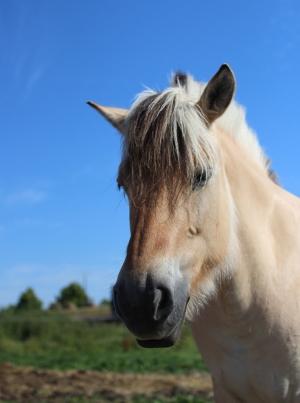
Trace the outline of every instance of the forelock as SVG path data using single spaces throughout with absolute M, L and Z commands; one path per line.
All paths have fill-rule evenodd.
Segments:
M 178 76 L 177 85 L 169 88 L 162 92 L 158 93 L 148 90 L 141 93 L 132 107 L 127 117 L 125 124 L 126 135 L 124 136 L 122 170 L 124 186 L 130 198 L 137 204 L 155 202 L 162 187 L 166 189 L 173 204 L 182 188 L 189 187 L 196 171 L 206 171 L 215 163 L 215 148 L 213 135 L 209 132 L 200 111 L 189 98 L 186 88 L 181 85 L 188 79 Z

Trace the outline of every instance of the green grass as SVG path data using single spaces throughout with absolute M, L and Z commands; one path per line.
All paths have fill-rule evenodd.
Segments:
M 144 395 L 137 395 L 133 397 L 130 401 L 126 399 L 126 403 L 212 403 L 212 400 L 207 400 L 203 398 L 199 397 L 194 397 L 184 396 L 179 394 L 170 398 L 158 398 L 148 397 Z M 58 400 L 58 403 L 111 403 L 111 400 L 100 398 L 95 397 L 87 398 L 79 396 L 77 397 L 65 396 L 62 400 Z M 117 398 L 112 401 L 115 403 L 125 403 L 124 398 Z M 0 403 L 16 403 L 18 402 L 0 400 Z M 39 403 L 48 403 L 47 399 L 42 401 L 39 401 Z
M 178 395 L 174 396 L 170 398 L 147 398 L 146 396 L 138 395 L 132 399 L 131 403 L 209 403 L 213 401 L 211 400 L 207 400 L 203 398 L 199 397 L 194 397 Z M 86 403 L 90 403 L 88 402 L 83 402 Z
M 26 348 L 17 352 L 10 350 L 0 352 L 0 362 L 10 362 L 15 365 L 28 366 L 43 369 L 53 369 L 66 370 L 70 369 L 108 371 L 115 372 L 129 372 L 145 373 L 158 371 L 168 373 L 187 373 L 193 371 L 207 370 L 200 357 L 195 357 L 194 354 L 187 354 L 183 352 L 178 353 L 171 350 L 168 354 L 148 350 L 144 352 L 138 351 L 129 351 L 125 352 L 119 351 L 96 351 L 92 352 L 86 351 L 82 351 L 78 352 L 65 350 L 62 348 L 57 352 L 45 351 L 27 352 Z
M 182 334 L 175 347 L 164 349 L 144 349 L 138 346 L 135 340 L 122 323 L 113 323 L 109 324 L 99 323 L 90 324 L 75 320 L 71 317 L 59 313 L 46 311 L 37 312 L 16 312 L 12 309 L 0 311 L 0 362 L 10 362 L 15 365 L 30 366 L 46 369 L 59 369 L 64 370 L 71 369 L 122 372 L 130 371 L 140 373 L 154 372 L 177 373 L 187 373 L 191 371 L 201 371 L 207 369 L 196 348 L 188 326 L 184 327 Z

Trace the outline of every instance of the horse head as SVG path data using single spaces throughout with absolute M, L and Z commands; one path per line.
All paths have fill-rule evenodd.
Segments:
M 232 211 L 220 154 L 213 130 L 214 123 L 227 109 L 234 95 L 235 81 L 232 71 L 227 65 L 223 65 L 206 86 L 198 86 L 198 94 L 191 94 L 189 77 L 180 73 L 174 75 L 172 86 L 161 93 L 147 92 L 142 93 L 129 111 L 122 109 L 105 107 L 89 102 L 100 113 L 123 135 L 123 155 L 118 174 L 118 185 L 127 195 L 130 208 L 130 226 L 131 234 L 125 259 L 114 288 L 114 302 L 118 314 L 142 347 L 171 347 L 179 336 L 186 315 L 191 316 L 194 309 L 203 303 L 214 290 L 218 268 L 226 257 L 230 241 Z

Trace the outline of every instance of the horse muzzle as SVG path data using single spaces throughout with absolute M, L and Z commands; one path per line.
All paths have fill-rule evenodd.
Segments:
M 170 276 L 170 272 L 167 277 L 151 272 L 146 274 L 134 275 L 129 272 L 122 269 L 114 288 L 114 302 L 117 313 L 123 321 L 129 330 L 136 338 L 139 345 L 146 348 L 150 348 L 169 347 L 175 344 L 180 334 L 184 322 L 186 307 L 189 300 L 189 286 L 187 281 L 182 277 Z

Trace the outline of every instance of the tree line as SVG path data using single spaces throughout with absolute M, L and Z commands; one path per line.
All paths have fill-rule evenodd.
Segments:
M 50 305 L 50 309 L 53 308 L 68 308 L 73 307 L 80 308 L 89 306 L 93 305 L 87 295 L 83 287 L 74 282 L 69 285 L 61 289 L 60 293 L 55 302 Z M 30 287 L 21 294 L 17 303 L 15 307 L 18 310 L 41 310 L 43 304 L 41 300 L 37 297 L 33 289 Z M 100 303 L 101 307 L 102 306 L 110 305 L 111 301 L 107 299 L 103 299 Z

